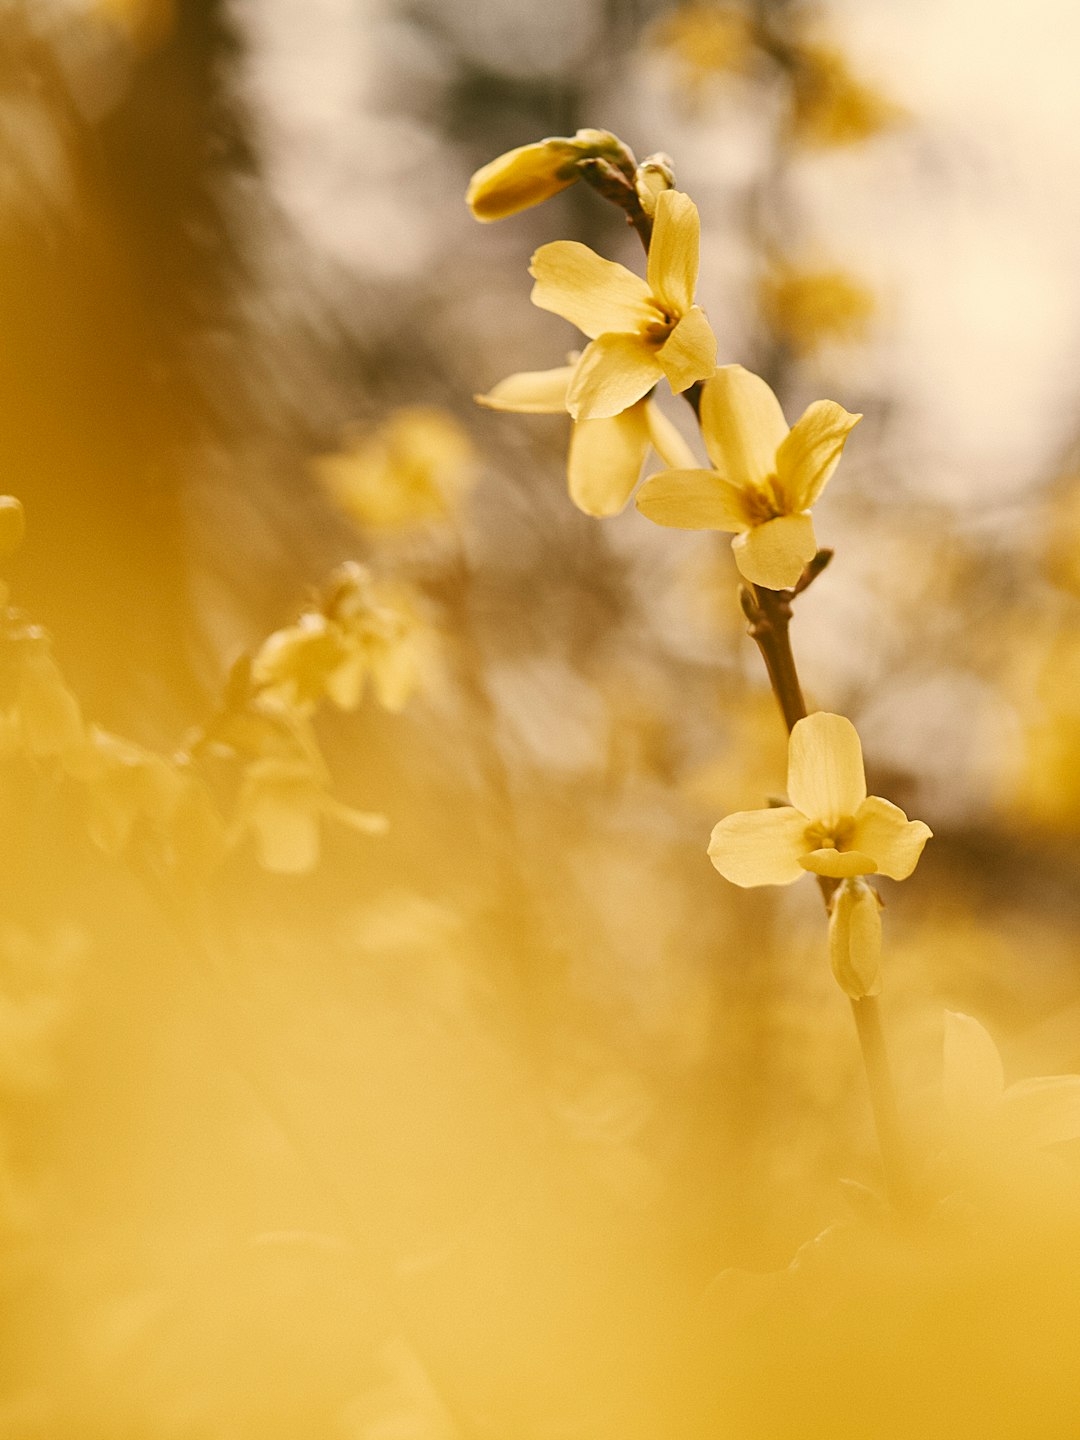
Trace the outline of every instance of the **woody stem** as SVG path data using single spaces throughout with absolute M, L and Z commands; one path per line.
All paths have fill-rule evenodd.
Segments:
M 897 1209 L 906 1209 L 910 1199 L 910 1185 L 894 1085 L 883 1032 L 880 1004 L 876 996 L 850 1000 L 867 1080 L 887 1190 Z M 790 640 L 793 599 L 826 563 L 818 557 L 795 590 L 773 591 L 759 586 L 745 587 L 740 591 L 741 604 L 749 622 L 749 632 L 763 657 L 774 694 L 789 732 L 807 712 Z M 826 877 L 817 878 L 827 908 L 837 882 Z

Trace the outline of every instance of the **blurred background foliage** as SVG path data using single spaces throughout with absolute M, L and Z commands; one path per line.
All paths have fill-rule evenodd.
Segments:
M 811 706 L 850 714 L 864 736 L 871 786 L 930 823 L 936 836 L 911 884 L 886 896 L 886 1010 L 908 1121 L 930 1153 L 939 1145 L 942 1008 L 977 1013 L 1001 1043 L 1008 1077 L 1080 1070 L 1080 414 L 1073 377 L 1078 341 L 1076 19 L 1063 0 L 994 0 L 992 24 L 965 3 L 724 4 L 613 0 L 5 0 L 0 10 L 0 486 L 25 502 L 29 537 L 5 572 L 91 722 L 167 759 L 234 719 L 247 655 L 264 690 L 294 683 L 292 626 L 344 560 L 359 560 L 425 642 L 372 674 L 373 692 L 312 721 L 339 803 L 388 817 L 385 836 L 325 824 L 317 864 L 274 875 L 256 863 L 281 799 L 261 794 L 210 880 L 162 887 L 128 852 L 136 800 L 86 816 L 96 781 L 55 760 L 61 746 L 3 744 L 0 850 L 0 1434 L 13 1440 L 481 1440 L 727 1435 L 1075 1435 L 1080 1396 L 1047 1337 L 1076 1325 L 1072 1172 L 1011 1161 L 975 1224 L 916 1243 L 845 1196 L 842 1179 L 878 1185 L 874 1144 L 847 1004 L 831 981 L 814 887 L 750 894 L 723 885 L 703 854 L 713 821 L 783 791 L 785 736 L 735 602 L 735 573 L 724 538 L 658 531 L 633 512 L 601 523 L 575 512 L 565 493 L 566 420 L 478 412 L 470 399 L 512 371 L 563 364 L 567 327 L 528 306 L 527 256 L 543 240 L 572 237 L 636 266 L 635 236 L 582 185 L 499 227 L 476 228 L 461 199 L 471 171 L 511 145 L 595 125 L 669 155 L 703 215 L 702 297 L 727 360 L 765 374 L 792 418 L 822 395 L 867 414 L 817 517 L 836 560 L 799 604 L 793 636 Z

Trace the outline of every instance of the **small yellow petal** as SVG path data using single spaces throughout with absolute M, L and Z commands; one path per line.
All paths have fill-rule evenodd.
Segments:
M 977 1020 L 963 1013 L 945 1011 L 943 1089 L 946 1108 L 954 1122 L 963 1123 L 986 1116 L 999 1104 L 1004 1088 L 1004 1073 L 1000 1055 L 991 1036 Z
M 807 514 L 781 516 L 756 526 L 732 541 L 737 566 L 741 574 L 752 583 L 773 590 L 793 587 L 799 580 L 807 563 L 817 553 L 817 544 L 811 519 Z
M 847 436 L 863 416 L 847 412 L 843 407 L 832 401 L 819 401 L 810 405 L 780 446 L 777 455 L 777 471 L 781 486 L 793 512 L 809 509 L 821 493 L 839 463 Z
M 25 534 L 25 517 L 22 504 L 16 497 L 8 495 L 0 495 L 0 558 L 6 558 L 14 553 L 22 544 Z
M 475 402 L 489 409 L 519 413 L 566 413 L 566 395 L 576 367 L 569 365 L 546 371 L 514 373 L 498 383 L 487 394 L 474 396 Z
M 662 375 L 654 350 L 638 335 L 610 333 L 603 335 L 587 346 L 577 367 L 567 397 L 567 408 L 576 420 L 610 417 L 628 408 L 642 398 Z
M 646 402 L 641 402 L 613 417 L 580 421 L 574 426 L 568 458 L 568 480 L 571 499 L 583 513 L 599 517 L 614 515 L 624 508 L 640 476 L 649 444 L 649 428 L 645 413 Z
M 651 291 L 672 314 L 684 315 L 693 304 L 699 263 L 700 222 L 696 205 L 686 194 L 675 190 L 665 190 L 657 196 L 653 233 L 647 258 L 647 279 Z
M 912 873 L 932 832 L 922 821 L 910 821 L 901 809 L 881 797 L 871 796 L 864 800 L 855 814 L 855 829 L 851 843 L 853 847 L 873 856 L 880 872 L 896 880 L 905 879 Z
M 872 857 L 858 851 L 842 851 L 832 848 L 823 848 L 810 851 L 801 857 L 800 864 L 804 870 L 826 877 L 839 879 L 876 873 L 877 867 Z
M 1074 1140 L 1080 1137 L 1080 1076 L 1074 1074 L 1030 1078 L 1007 1087 L 1002 1098 L 1001 1120 L 1007 1137 L 1016 1144 L 1039 1148 L 1050 1145 Z
M 733 532 L 745 530 L 749 524 L 745 513 L 743 492 L 714 471 L 701 469 L 664 470 L 645 482 L 637 497 L 637 508 L 654 523 L 675 528 L 710 529 Z
M 672 389 L 677 395 L 693 384 L 706 379 L 714 373 L 716 365 L 717 343 L 704 311 L 695 305 L 686 312 L 657 352 L 659 362 Z
M 860 999 L 880 992 L 880 963 L 882 931 L 878 895 L 864 881 L 846 879 L 833 898 L 830 913 L 829 936 L 830 963 L 837 982 L 851 999 Z
M 798 880 L 803 873 L 799 858 L 805 851 L 806 820 L 792 806 L 729 814 L 714 827 L 708 851 L 712 864 L 728 881 L 745 888 L 771 884 L 786 885 Z
M 646 282 L 620 264 L 602 258 L 586 246 L 577 242 L 561 241 L 541 246 L 533 256 L 529 271 L 536 281 L 531 294 L 532 303 L 571 322 L 592 339 L 612 331 L 636 334 L 646 326 L 657 322 L 659 315 Z
M 866 796 L 861 744 L 854 726 L 845 717 L 825 712 L 816 712 L 796 722 L 789 739 L 788 794 L 793 805 L 810 820 L 828 826 L 855 815 Z
M 719 367 L 703 386 L 701 412 L 703 435 L 709 455 L 717 469 L 733 482 L 743 486 L 761 485 L 775 473 L 777 451 L 789 431 L 777 398 L 764 380 L 738 364 Z

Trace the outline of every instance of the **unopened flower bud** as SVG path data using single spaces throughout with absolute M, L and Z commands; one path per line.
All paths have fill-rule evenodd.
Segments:
M 511 150 L 485 165 L 473 175 L 467 191 L 466 200 L 476 219 L 485 223 L 501 219 L 541 203 L 574 183 L 579 177 L 578 162 L 592 158 L 607 158 L 621 169 L 633 168 L 633 156 L 616 136 L 606 131 L 582 128 L 572 137 L 552 137 Z
M 635 187 L 643 209 L 650 216 L 654 215 L 658 194 L 675 187 L 673 163 L 670 157 L 660 152 L 645 158 L 637 168 L 635 175 Z
M 0 498 L 0 560 L 11 555 L 21 546 L 25 533 L 25 519 L 22 503 L 15 497 L 3 494 Z
M 859 999 L 878 993 L 880 988 L 881 921 L 880 916 L 880 901 L 876 891 L 860 876 L 844 880 L 833 896 L 829 928 L 829 946 L 831 967 L 838 983 L 850 998 Z

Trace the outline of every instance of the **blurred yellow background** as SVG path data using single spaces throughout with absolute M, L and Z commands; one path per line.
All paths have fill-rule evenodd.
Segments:
M 0 18 L 0 488 L 24 501 L 28 538 L 2 572 L 11 596 L 0 667 L 0 1437 L 4 1440 L 687 1440 L 768 1437 L 1062 1436 L 1079 1434 L 1076 1175 L 1069 1144 L 954 1154 L 941 1098 L 943 1011 L 977 1015 L 1001 1047 L 1007 1081 L 1080 1070 L 1080 285 L 1077 280 L 1080 20 L 1065 0 L 698 4 L 597 0 L 5 0 Z M 791 420 L 823 395 L 866 415 L 815 520 L 837 558 L 797 605 L 793 639 L 810 706 L 850 715 L 863 735 L 870 783 L 936 832 L 915 877 L 886 893 L 885 1011 L 905 1122 L 926 1158 L 960 1175 L 914 1233 L 883 1213 L 871 1117 L 848 1005 L 831 978 L 815 887 L 745 893 L 723 883 L 704 853 L 715 820 L 784 792 L 785 734 L 739 609 L 727 537 L 661 530 L 633 511 L 598 522 L 566 498 L 566 418 L 492 414 L 472 402 L 510 372 L 560 366 L 578 337 L 528 302 L 527 260 L 541 242 L 573 238 L 640 269 L 634 234 L 583 185 L 495 227 L 477 227 L 462 200 L 470 173 L 504 149 L 582 126 L 611 128 L 641 155 L 664 150 L 703 217 L 700 291 L 722 353 L 768 378 Z M 238 729 L 293 684 L 296 646 L 342 623 L 358 658 L 293 728 Z M 207 791 L 244 812 L 207 865 L 162 859 L 181 777 L 206 760 Z M 93 765 L 31 734 L 30 651 L 37 722 L 93 736 Z M 692 445 L 689 410 L 663 402 Z M 218 774 L 223 749 L 251 766 Z

